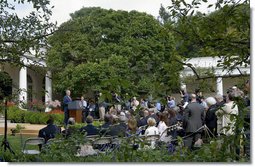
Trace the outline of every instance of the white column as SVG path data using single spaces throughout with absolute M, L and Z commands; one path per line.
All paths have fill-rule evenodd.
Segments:
M 217 88 L 217 94 L 223 95 L 223 81 L 222 77 L 217 77 L 217 82 L 216 80 Z
M 45 96 L 45 102 L 46 104 L 52 100 L 52 86 L 51 73 L 49 70 L 46 74 L 45 79 L 45 91 L 46 89 Z M 50 108 L 46 107 L 45 112 L 49 112 L 50 110 Z
M 25 103 L 27 103 L 27 67 L 22 67 L 19 72 L 19 91 L 20 89 L 19 97 L 19 101 Z

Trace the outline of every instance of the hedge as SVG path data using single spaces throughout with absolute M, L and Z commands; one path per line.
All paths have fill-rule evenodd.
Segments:
M 50 114 L 43 112 L 30 111 L 22 110 L 15 106 L 12 106 L 8 108 L 8 110 L 7 119 L 14 123 L 23 123 L 40 124 L 46 124 L 47 120 L 51 117 L 54 119 L 54 123 L 58 125 L 62 125 L 63 124 L 64 116 L 63 114 Z

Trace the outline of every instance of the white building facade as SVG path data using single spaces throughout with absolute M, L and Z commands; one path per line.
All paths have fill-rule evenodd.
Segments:
M 247 67 L 238 66 L 236 69 L 230 70 L 224 70 L 223 67 L 217 67 L 217 65 L 221 60 L 221 58 L 219 57 L 198 57 L 196 58 L 192 58 L 185 61 L 186 64 L 190 64 L 196 69 L 200 69 L 204 70 L 209 69 L 213 69 L 212 71 L 214 75 L 216 78 L 216 93 L 219 94 L 223 95 L 224 94 L 223 87 L 223 78 L 228 77 L 235 76 L 250 75 L 250 65 L 247 65 Z M 184 66 L 184 70 L 180 73 L 181 78 L 187 76 L 194 76 L 195 74 L 193 70 L 189 67 L 188 66 Z M 185 83 L 182 83 L 182 87 L 184 88 L 186 87 Z
M 51 72 L 49 71 L 45 71 L 46 64 L 44 60 L 40 60 L 31 56 L 25 56 L 21 58 L 25 66 L 20 68 L 12 65 L 8 63 L 4 63 L 0 65 L 0 69 L 9 75 L 12 81 L 12 93 L 16 99 L 20 102 L 25 103 L 37 101 L 48 102 L 52 100 L 52 87 Z

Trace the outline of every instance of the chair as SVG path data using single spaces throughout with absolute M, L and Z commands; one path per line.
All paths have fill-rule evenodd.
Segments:
M 149 144 L 152 149 L 154 149 L 157 141 L 159 140 L 160 136 L 161 135 L 147 135 L 149 136 L 145 136 L 145 138 L 144 138 L 146 143 Z
M 111 140 L 111 144 L 116 145 L 120 145 L 121 143 L 121 138 L 117 136 L 113 136 Z
M 148 141 L 155 141 L 159 140 L 160 136 L 158 135 L 147 135 L 149 136 L 145 136 L 145 140 Z
M 91 143 L 92 143 L 97 139 L 101 137 L 98 135 L 88 135 L 90 136 L 85 136 L 86 139 Z
M 110 147 L 112 139 L 112 137 L 100 137 L 102 138 L 97 138 L 94 142 L 93 140 L 92 146 L 97 148 L 99 152 L 103 153 L 105 151 Z
M 100 137 L 102 138 L 97 138 L 94 142 L 93 140 L 93 145 L 97 145 L 95 144 L 100 145 L 112 143 L 111 142 L 112 137 Z
M 38 146 L 38 150 L 34 149 L 33 150 L 27 149 L 28 145 L 30 145 L 37 146 L 41 144 L 42 146 L 45 142 L 45 139 L 43 138 L 38 137 L 36 138 L 29 138 L 25 141 L 22 151 L 25 155 L 26 154 L 33 155 L 40 154 L 40 151 Z

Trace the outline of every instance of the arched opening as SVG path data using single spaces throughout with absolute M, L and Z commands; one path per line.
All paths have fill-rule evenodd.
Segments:
M 7 97 L 10 97 L 12 94 L 12 80 L 10 76 L 7 72 L 1 72 L 0 70 L 0 100 L 2 100 Z
M 32 102 L 33 98 L 33 81 L 30 75 L 27 75 L 27 100 L 31 102 Z

